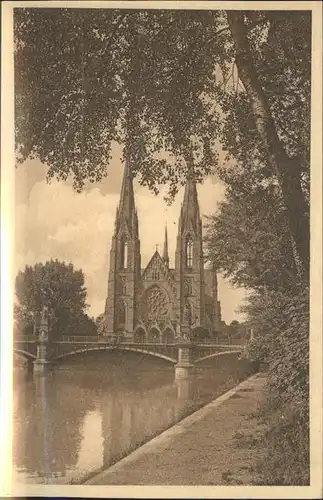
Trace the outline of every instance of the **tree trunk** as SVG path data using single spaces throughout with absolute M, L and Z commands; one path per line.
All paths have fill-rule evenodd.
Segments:
M 263 147 L 266 152 L 269 164 L 274 170 L 278 178 L 286 210 L 291 235 L 297 255 L 295 261 L 297 269 L 302 268 L 302 272 L 307 278 L 309 263 L 309 208 L 301 187 L 301 161 L 297 158 L 289 158 L 278 136 L 269 105 L 267 97 L 260 83 L 254 63 L 247 35 L 247 31 L 244 21 L 244 13 L 239 11 L 228 11 L 227 15 L 229 27 L 233 38 L 236 54 L 236 63 L 240 78 L 249 97 L 256 127 Z

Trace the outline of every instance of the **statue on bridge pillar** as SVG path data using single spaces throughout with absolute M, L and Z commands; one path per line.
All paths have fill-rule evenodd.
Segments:
M 39 340 L 45 342 L 43 341 L 48 341 L 49 337 L 49 311 L 47 306 L 43 306 L 41 313 L 40 323 L 39 334 Z

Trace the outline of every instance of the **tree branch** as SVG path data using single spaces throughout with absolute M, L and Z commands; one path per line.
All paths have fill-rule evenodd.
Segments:
M 268 163 L 277 174 L 283 198 L 286 206 L 290 230 L 298 256 L 294 259 L 301 261 L 306 277 L 308 272 L 309 258 L 309 232 L 308 209 L 300 183 L 301 167 L 299 159 L 291 159 L 287 154 L 278 136 L 267 98 L 259 80 L 256 68 L 254 64 L 251 49 L 249 45 L 247 31 L 244 21 L 244 13 L 240 11 L 228 11 L 227 16 L 236 51 L 236 63 L 240 78 L 248 94 L 259 138 L 267 153 Z

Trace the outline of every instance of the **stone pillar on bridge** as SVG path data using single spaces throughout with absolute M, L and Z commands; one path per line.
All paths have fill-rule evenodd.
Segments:
M 178 362 L 175 366 L 175 380 L 187 378 L 194 373 L 195 367 L 193 361 L 193 354 L 192 331 L 192 319 L 191 308 L 188 303 L 186 303 L 187 309 L 187 315 L 186 313 L 184 324 L 181 324 L 180 339 L 178 346 Z
M 195 366 L 193 362 L 193 344 L 190 342 L 180 342 L 178 345 L 178 362 L 175 366 L 175 380 L 187 378 L 193 374 L 195 370 Z
M 50 363 L 48 358 L 49 352 L 50 333 L 49 320 L 49 311 L 45 306 L 42 311 L 41 317 L 38 337 L 37 344 L 37 358 L 34 362 L 34 374 L 44 374 L 47 370 Z

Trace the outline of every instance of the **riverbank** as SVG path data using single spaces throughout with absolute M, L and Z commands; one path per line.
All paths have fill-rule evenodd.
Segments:
M 251 377 L 161 434 L 109 468 L 88 480 L 83 484 L 92 485 L 249 485 L 260 484 L 259 465 L 263 458 L 264 451 L 261 445 L 261 440 L 266 428 L 255 415 L 264 397 L 265 374 L 260 373 Z

